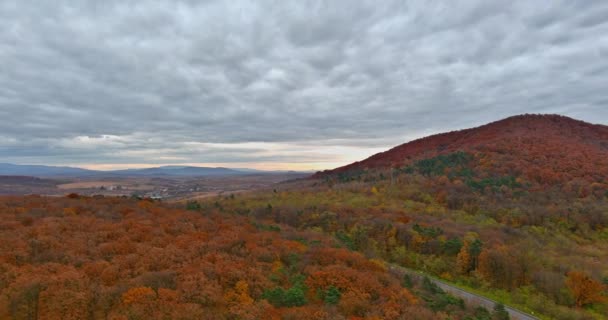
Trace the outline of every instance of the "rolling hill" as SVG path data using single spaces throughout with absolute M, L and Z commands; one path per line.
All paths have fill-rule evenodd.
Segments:
M 111 171 L 107 174 L 116 175 L 141 176 L 225 176 L 247 174 L 244 172 L 227 168 L 217 167 L 206 167 L 184 166 L 164 166 L 160 167 L 140 169 L 134 169 Z
M 56 176 L 81 176 L 94 174 L 96 171 L 73 167 L 57 166 L 33 165 L 21 165 L 5 163 L 0 163 L 0 175 L 5 176 L 37 176 L 41 177 Z
M 508 118 L 475 128 L 434 135 L 404 144 L 361 161 L 336 169 L 317 173 L 303 185 L 284 188 L 273 194 L 250 194 L 248 199 L 226 199 L 217 203 L 223 210 L 267 217 L 302 230 L 321 230 L 334 236 L 347 248 L 412 269 L 430 273 L 434 276 L 481 293 L 486 293 L 543 319 L 605 319 L 608 312 L 608 263 L 608 133 L 608 126 L 591 124 L 559 115 L 522 115 Z M 480 314 L 474 319 L 491 319 Z
M 163 166 L 150 168 L 104 171 L 91 170 L 73 167 L 36 165 L 20 165 L 14 164 L 0 163 L 0 176 L 22 176 L 45 177 L 193 177 L 216 176 L 230 176 L 260 174 L 273 174 L 284 173 L 287 171 L 266 171 L 251 169 L 235 169 L 220 167 L 175 166 Z
M 527 114 L 511 117 L 475 128 L 438 134 L 409 142 L 372 156 L 362 161 L 357 162 L 332 170 L 317 173 L 314 177 L 318 178 L 353 172 L 377 169 L 404 168 L 423 159 L 431 159 L 438 156 L 462 152 L 473 155 L 473 169 L 482 169 L 493 174 L 510 175 L 524 178 L 532 183 L 545 184 L 563 183 L 579 178 L 589 182 L 604 183 L 608 173 L 608 126 L 592 124 L 559 115 L 533 115 Z

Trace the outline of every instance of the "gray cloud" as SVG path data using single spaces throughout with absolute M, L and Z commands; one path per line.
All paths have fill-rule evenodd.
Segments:
M 399 143 L 428 134 L 473 126 L 518 113 L 560 113 L 596 123 L 608 123 L 606 84 L 608 77 L 608 4 L 604 1 L 553 1 L 547 4 L 533 1 L 460 1 L 456 3 L 417 1 L 315 1 L 55 1 L 4 0 L 0 4 L 0 161 L 61 164 L 198 163 L 295 163 L 328 166 L 351 161 Z

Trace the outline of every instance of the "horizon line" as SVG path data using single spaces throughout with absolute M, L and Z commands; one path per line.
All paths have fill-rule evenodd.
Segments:
M 298 168 L 294 168 L 294 166 L 270 166 L 260 165 L 260 163 L 240 166 L 234 166 L 226 165 L 226 163 L 167 163 L 159 164 L 139 163 L 117 164 L 75 164 L 71 163 L 65 164 L 53 164 L 25 163 L 0 162 L 0 164 L 19 166 L 40 166 L 62 168 L 60 167 L 95 171 L 108 172 L 126 170 L 136 170 L 167 167 L 182 167 L 205 168 L 218 168 L 236 170 L 251 170 L 271 172 L 278 171 L 313 172 L 327 170 L 341 166 L 316 168 L 313 166 L 302 166 Z

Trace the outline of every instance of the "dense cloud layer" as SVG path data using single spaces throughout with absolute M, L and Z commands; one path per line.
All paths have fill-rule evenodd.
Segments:
M 0 162 L 73 164 L 218 163 L 236 166 L 266 163 L 266 167 L 329 167 L 358 159 L 395 144 L 431 133 L 468 127 L 518 113 L 559 113 L 597 123 L 608 123 L 608 2 L 604 1 L 474 1 L 442 2 L 416 1 L 187 1 L 53 1 L 3 0 L 0 9 Z

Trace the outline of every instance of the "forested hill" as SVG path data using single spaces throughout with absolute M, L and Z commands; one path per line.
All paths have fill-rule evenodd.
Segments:
M 591 124 L 559 115 L 521 115 L 504 119 L 475 128 L 434 135 L 403 144 L 387 151 L 372 156 L 365 160 L 332 170 L 316 173 L 316 178 L 336 176 L 340 174 L 358 172 L 375 169 L 385 169 L 389 168 L 402 169 L 423 159 L 428 159 L 460 151 L 471 155 L 475 160 L 468 164 L 469 169 L 485 170 L 492 174 L 515 176 L 534 184 L 545 185 L 570 182 L 574 179 L 582 179 L 590 183 L 605 183 L 605 179 L 608 175 L 608 126 Z

